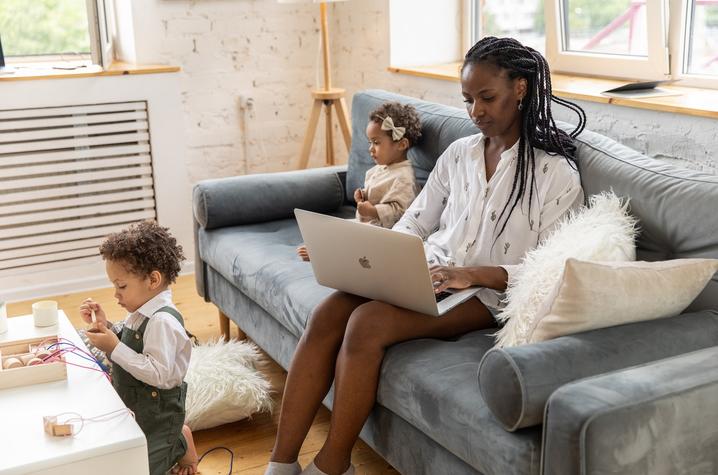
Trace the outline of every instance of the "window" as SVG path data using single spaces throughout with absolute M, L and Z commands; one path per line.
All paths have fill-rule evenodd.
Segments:
M 508 36 L 516 38 L 524 44 L 545 54 L 545 27 L 544 0 L 473 0 L 470 7 L 472 23 L 471 45 L 480 38 L 486 36 L 492 36 L 503 37 Z
M 686 17 L 686 39 L 684 48 L 685 60 L 683 72 L 688 75 L 718 75 L 718 0 L 690 0 Z
M 547 58 L 554 70 L 585 74 L 604 75 L 641 79 L 664 79 L 670 73 L 668 47 L 668 10 L 665 0 L 605 0 L 598 2 L 591 0 L 547 0 Z
M 0 0 L 0 37 L 8 63 L 23 63 L 71 61 L 88 62 L 91 58 L 93 63 L 108 65 L 111 60 L 112 41 L 110 23 L 113 18 L 105 12 L 112 11 L 112 4 L 110 0 Z

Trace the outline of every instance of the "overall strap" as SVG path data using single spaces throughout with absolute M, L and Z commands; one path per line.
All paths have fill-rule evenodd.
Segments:
M 178 320 L 180 324 L 184 327 L 184 322 L 183 318 L 179 312 L 174 308 L 170 306 L 163 306 L 154 312 L 153 315 L 158 313 L 161 312 L 169 313 L 170 314 Z
M 174 308 L 170 306 L 165 306 L 155 311 L 153 315 L 160 312 L 165 312 L 170 314 L 176 318 L 184 328 L 184 322 L 183 318 L 179 312 Z M 196 336 L 191 333 L 185 328 L 185 332 L 194 345 L 198 345 L 198 340 Z

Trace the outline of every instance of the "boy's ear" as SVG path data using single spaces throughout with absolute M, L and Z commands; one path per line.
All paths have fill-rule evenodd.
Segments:
M 150 287 L 153 291 L 154 290 L 161 286 L 164 280 L 162 275 L 159 271 L 155 270 L 149 274 Z

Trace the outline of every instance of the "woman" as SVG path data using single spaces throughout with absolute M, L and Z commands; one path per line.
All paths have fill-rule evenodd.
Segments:
M 482 133 L 457 140 L 442 154 L 421 193 L 393 229 L 424 237 L 426 254 L 437 293 L 449 288 L 483 287 L 478 295 L 438 318 L 338 291 L 317 306 L 298 345 L 287 378 L 276 443 L 266 474 L 352 474 L 351 451 L 375 401 L 380 367 L 387 348 L 399 342 L 419 338 L 448 338 L 497 325 L 493 316 L 502 305 L 500 299 L 513 268 L 527 251 L 533 249 L 565 212 L 583 202 L 583 192 L 573 158 L 575 151 L 572 138 L 582 131 L 586 116 L 578 106 L 552 96 L 549 67 L 541 54 L 513 39 L 486 37 L 473 46 L 466 55 L 461 72 L 462 93 L 469 115 Z M 302 473 L 296 460 L 311 423 L 333 380 L 336 388 L 328 438 L 312 464 Z M 570 135 L 556 128 L 551 112 L 551 100 L 577 111 L 580 123 Z

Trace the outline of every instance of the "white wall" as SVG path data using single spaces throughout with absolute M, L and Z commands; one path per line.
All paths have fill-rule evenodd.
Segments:
M 443 0 L 439 2 L 432 0 L 394 0 L 389 3 L 391 66 L 413 66 L 444 63 L 456 61 L 463 56 L 463 48 L 461 31 L 457 31 L 457 26 L 461 25 L 462 4 L 466 0 Z

